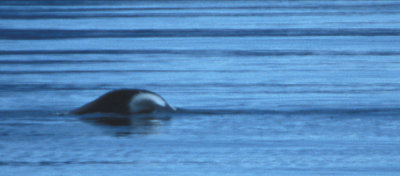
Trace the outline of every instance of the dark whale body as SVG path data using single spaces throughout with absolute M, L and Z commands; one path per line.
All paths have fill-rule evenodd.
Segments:
M 145 90 L 137 89 L 121 89 L 108 92 L 95 100 L 84 105 L 70 112 L 79 115 L 85 114 L 96 113 L 107 113 L 126 114 L 147 113 L 151 113 L 155 111 L 160 110 L 175 111 L 175 109 L 171 106 L 159 95 L 153 92 Z

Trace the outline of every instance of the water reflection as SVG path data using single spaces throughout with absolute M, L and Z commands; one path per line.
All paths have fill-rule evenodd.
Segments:
M 114 136 L 123 136 L 136 135 L 134 134 L 140 135 L 144 135 L 155 134 L 160 132 L 157 127 L 164 126 L 168 124 L 171 119 L 170 115 L 157 115 L 135 116 L 117 116 L 119 115 L 112 116 L 108 116 L 98 115 L 100 116 L 82 117 L 79 119 L 84 122 L 95 126 L 101 128 L 105 133 L 109 133 Z

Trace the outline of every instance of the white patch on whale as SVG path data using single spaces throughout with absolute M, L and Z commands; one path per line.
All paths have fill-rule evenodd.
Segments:
M 129 111 L 132 113 L 147 112 L 151 112 L 155 110 L 166 109 L 172 109 L 173 111 L 177 110 L 175 108 L 170 106 L 163 98 L 155 94 L 145 92 L 141 92 L 138 94 L 133 96 L 130 102 L 129 103 Z

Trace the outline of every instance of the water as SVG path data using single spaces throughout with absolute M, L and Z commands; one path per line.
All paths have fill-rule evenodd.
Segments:
M 395 1 L 164 1 L 0 1 L 0 175 L 242 175 L 400 175 L 400 60 L 400 3 Z M 178 113 L 123 117 L 101 115 L 79 116 L 61 116 L 57 114 L 71 110 L 94 99 L 108 91 L 121 88 L 138 88 L 151 90 L 160 94 L 172 105 L 184 109 Z

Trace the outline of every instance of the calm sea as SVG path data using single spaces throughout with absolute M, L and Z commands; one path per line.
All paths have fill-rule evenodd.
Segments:
M 400 175 L 400 2 L 387 0 L 377 1 L 367 0 L 349 1 L 341 0 L 319 1 L 308 0 L 282 1 L 275 0 L 267 1 L 136 1 L 86 0 L 22 1 L 1 0 L 0 5 L 0 175 L 97 175 L 309 175 Z M 80 106 L 111 90 L 122 88 L 135 88 L 146 89 L 159 93 L 172 105 L 184 109 L 177 113 L 127 117 L 98 115 L 85 116 L 57 115 Z

